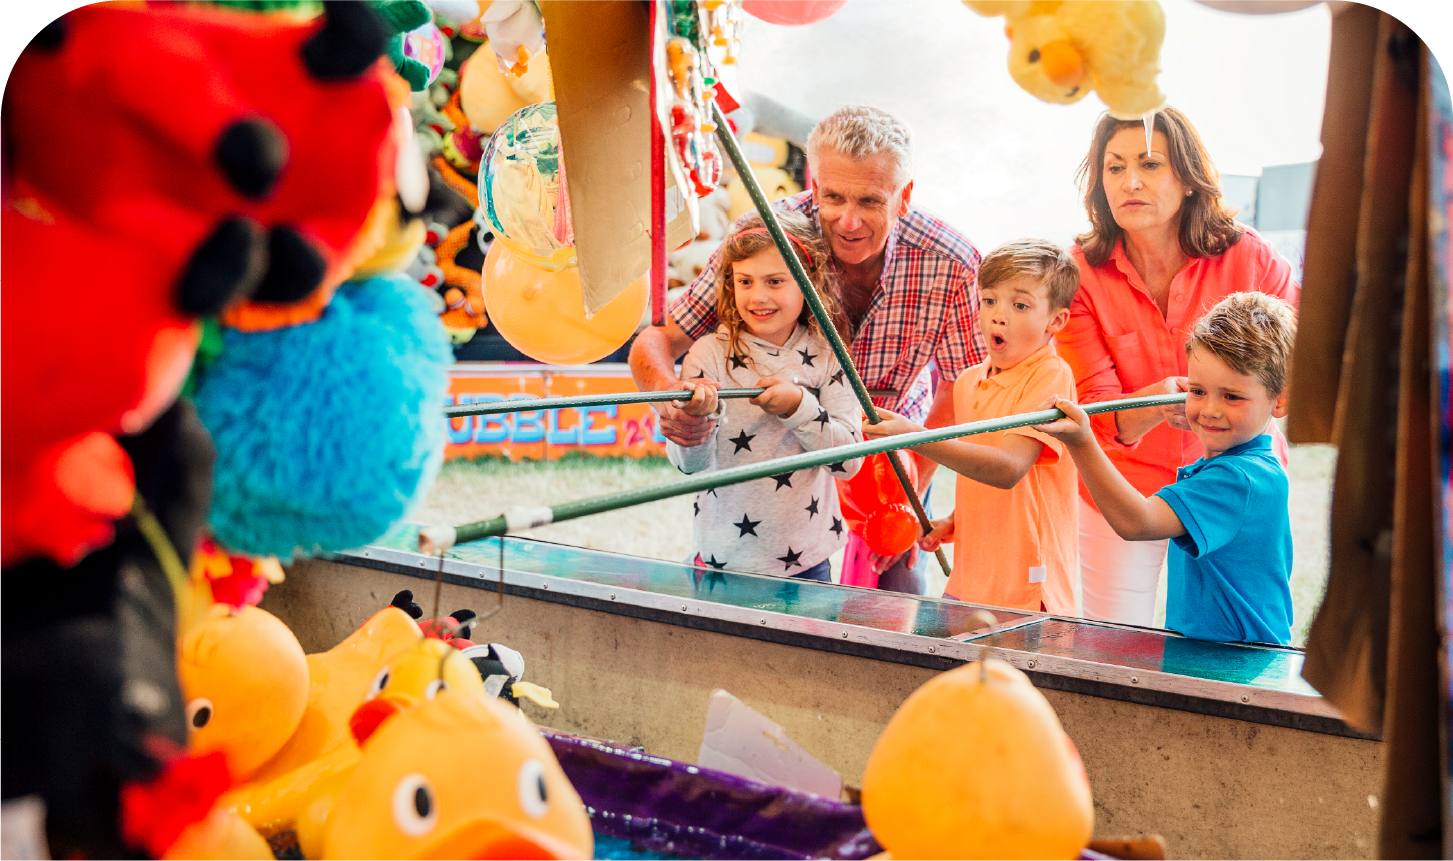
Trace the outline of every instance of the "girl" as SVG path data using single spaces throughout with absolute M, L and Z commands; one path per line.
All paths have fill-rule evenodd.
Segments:
M 759 217 L 754 215 L 723 242 L 718 290 L 719 330 L 696 342 L 682 361 L 683 385 L 694 390 L 690 402 L 677 404 L 691 415 L 715 415 L 718 421 L 710 436 L 698 446 L 683 447 L 667 441 L 668 458 L 684 473 L 738 466 L 861 441 L 862 414 L 848 382 L 790 272 Z M 858 459 L 702 492 L 695 499 L 694 540 L 697 566 L 831 582 L 828 557 L 843 545 L 847 530 L 840 514 L 834 478 L 849 478 L 861 466 Z M 828 248 L 813 224 L 800 213 L 782 212 L 777 215 L 839 332 L 847 328 L 830 274 Z M 716 398 L 717 387 L 767 389 L 752 400 Z

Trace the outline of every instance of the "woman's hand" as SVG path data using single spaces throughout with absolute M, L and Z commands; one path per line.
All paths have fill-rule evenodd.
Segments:
M 935 552 L 942 543 L 953 543 L 955 534 L 954 517 L 952 513 L 943 519 L 929 521 L 932 528 L 929 533 L 919 538 L 917 544 L 920 549 L 929 552 Z
M 876 437 L 900 435 L 926 430 L 922 427 L 899 415 L 887 410 L 878 408 L 877 412 L 881 420 L 878 424 L 871 424 L 864 416 L 862 428 L 865 437 Z
M 692 398 L 688 401 L 672 401 L 671 403 L 688 415 L 698 417 L 710 416 L 717 411 L 719 402 L 717 392 L 719 382 L 702 379 L 682 382 L 683 386 L 692 390 Z
M 1076 446 L 1094 443 L 1094 437 L 1089 422 L 1089 416 L 1074 402 L 1055 395 L 1042 405 L 1041 409 L 1057 408 L 1063 411 L 1067 416 L 1047 423 L 1034 425 L 1033 429 L 1046 434 L 1070 446 Z
M 1183 403 L 1153 408 L 1145 408 L 1116 412 L 1117 441 L 1124 445 L 1134 445 L 1151 430 L 1163 422 L 1180 430 L 1190 430 Z M 1125 396 L 1140 397 L 1184 392 L 1188 389 L 1186 377 L 1170 376 Z
M 774 377 L 759 379 L 753 386 L 766 389 L 763 393 L 751 399 L 750 403 L 757 406 L 770 415 L 786 418 L 792 415 L 800 406 L 803 396 L 803 391 L 796 383 L 782 381 Z

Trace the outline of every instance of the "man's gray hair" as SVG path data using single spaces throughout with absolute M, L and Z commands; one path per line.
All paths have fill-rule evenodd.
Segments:
M 816 172 L 820 154 L 825 151 L 834 151 L 858 162 L 883 154 L 889 154 L 896 164 L 897 185 L 901 188 L 912 178 L 912 133 L 906 124 L 888 112 L 870 105 L 848 105 L 839 109 L 818 123 L 809 136 L 806 151 L 812 170 Z

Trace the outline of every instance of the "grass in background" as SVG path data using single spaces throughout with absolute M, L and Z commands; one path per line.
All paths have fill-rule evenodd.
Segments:
M 497 516 L 506 508 L 517 505 L 552 505 L 618 491 L 674 481 L 682 476 L 666 459 L 603 458 L 572 454 L 558 460 L 511 462 L 501 458 L 447 461 L 428 498 L 412 519 L 423 522 L 458 524 Z M 1291 585 L 1294 606 L 1293 645 L 1303 646 L 1312 616 L 1324 593 L 1328 567 L 1329 518 L 1332 476 L 1337 454 L 1331 445 L 1292 446 L 1290 466 L 1290 510 L 1295 556 Z M 522 534 L 542 540 L 671 561 L 682 561 L 692 553 L 692 495 L 687 495 L 535 529 Z M 934 482 L 930 506 L 935 517 L 944 517 L 953 509 L 954 475 L 941 469 Z M 930 565 L 932 594 L 941 594 L 946 582 L 936 565 Z M 1162 576 L 1156 623 L 1164 623 L 1165 581 Z M 841 552 L 832 558 L 835 574 L 841 562 Z M 952 561 L 953 544 L 944 546 Z

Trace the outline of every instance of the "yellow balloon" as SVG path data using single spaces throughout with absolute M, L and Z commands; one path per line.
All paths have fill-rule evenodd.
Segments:
M 954 858 L 1075 858 L 1093 835 L 1093 808 L 1089 784 L 1079 757 L 1051 707 L 1023 673 L 1002 661 L 989 659 L 940 674 L 915 691 L 894 714 L 872 752 L 862 778 L 862 808 L 866 822 L 879 842 L 896 858 Z
M 498 68 L 494 53 L 487 45 L 483 45 L 462 65 L 460 72 L 460 106 L 469 122 L 476 130 L 491 135 L 503 121 L 530 103 L 516 93 L 505 76 Z
M 287 626 L 271 614 L 251 605 L 234 610 L 225 604 L 213 604 L 202 623 L 181 639 L 177 661 L 178 678 L 185 698 L 191 750 L 199 755 L 221 750 L 225 755 L 234 774 L 249 775 L 280 750 L 298 726 L 308 702 L 310 676 L 307 661 L 299 642 Z
M 514 347 L 535 360 L 550 364 L 584 364 L 599 360 L 622 346 L 634 334 L 645 310 L 649 296 L 645 275 L 637 279 L 587 321 L 579 270 L 574 268 L 551 272 L 530 266 L 499 241 L 492 244 L 485 260 L 482 274 L 487 314 L 504 338 Z

